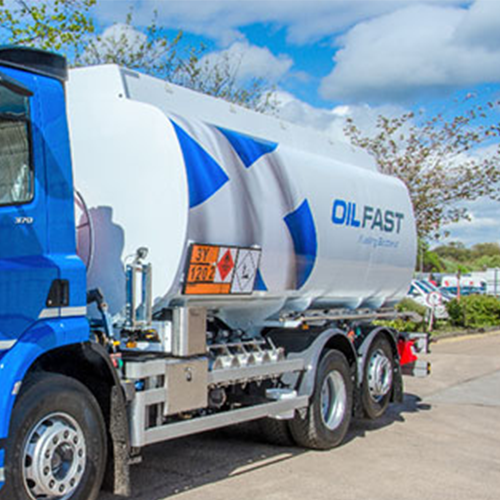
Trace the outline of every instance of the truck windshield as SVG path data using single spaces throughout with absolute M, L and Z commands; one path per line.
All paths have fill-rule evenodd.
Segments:
M 30 134 L 28 98 L 13 91 L 5 86 L 0 85 L 0 206 L 24 203 L 30 201 L 33 195 L 33 172 L 31 167 L 29 134 Z

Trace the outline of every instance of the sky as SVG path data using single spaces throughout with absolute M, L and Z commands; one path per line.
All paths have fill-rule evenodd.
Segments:
M 227 54 L 241 59 L 239 78 L 263 77 L 276 86 L 281 117 L 322 131 L 337 140 L 346 140 L 342 130 L 345 118 L 351 116 L 367 131 L 371 130 L 378 113 L 393 116 L 407 110 L 423 109 L 429 113 L 446 110 L 455 98 L 474 92 L 483 100 L 500 98 L 500 0 L 174 0 L 100 0 L 96 11 L 100 30 L 106 32 L 112 25 L 123 22 L 130 7 L 134 9 L 134 24 L 146 26 L 156 10 L 159 24 L 172 36 L 182 29 L 188 42 L 206 44 L 206 58 L 215 60 Z M 500 203 L 479 200 L 469 205 L 472 219 L 450 227 L 450 239 L 462 241 L 468 245 L 484 241 L 500 241 Z

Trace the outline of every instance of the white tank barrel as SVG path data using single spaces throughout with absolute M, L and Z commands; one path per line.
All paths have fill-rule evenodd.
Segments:
M 416 252 L 415 223 L 407 190 L 399 180 L 353 164 L 359 159 L 345 146 L 331 144 L 319 134 L 114 66 L 72 70 L 68 87 L 68 109 L 76 186 L 85 200 L 92 223 L 87 224 L 84 215 L 77 223 L 80 256 L 88 263 L 88 288 L 101 287 L 113 313 L 121 312 L 125 303 L 124 263 L 140 247 L 147 247 L 153 268 L 153 287 L 156 310 L 175 304 L 190 303 L 219 309 L 221 316 L 233 326 L 249 327 L 283 311 L 300 311 L 313 307 L 378 307 L 395 303 L 406 294 L 414 268 Z M 220 295 L 202 293 L 203 288 L 185 288 L 189 249 L 193 243 L 221 246 L 214 269 L 219 283 L 230 283 L 234 292 L 237 279 L 250 279 L 253 293 Z M 244 273 L 236 260 L 247 259 Z M 246 253 L 236 247 L 254 249 Z

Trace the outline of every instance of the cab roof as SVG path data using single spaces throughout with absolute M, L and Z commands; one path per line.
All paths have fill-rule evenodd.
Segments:
M 0 66 L 6 66 L 34 73 L 53 78 L 63 82 L 68 79 L 68 72 L 67 61 L 63 56 L 43 50 L 25 47 L 13 46 L 0 46 Z

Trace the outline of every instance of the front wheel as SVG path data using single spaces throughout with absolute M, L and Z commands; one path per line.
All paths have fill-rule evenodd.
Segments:
M 348 430 L 352 415 L 353 399 L 353 384 L 350 371 L 350 367 L 344 355 L 337 351 L 333 350 L 326 353 L 321 360 L 317 370 L 315 388 L 305 415 L 297 414 L 294 419 L 290 421 L 289 427 L 294 440 L 301 446 L 312 449 L 324 450 L 333 448 L 341 444 Z
M 85 386 L 73 379 L 59 375 L 43 374 L 38 376 L 37 381 L 32 380 L 28 382 L 29 387 L 20 395 L 15 407 L 7 445 L 5 474 L 7 483 L 0 492 L 0 500 L 94 500 L 98 495 L 102 481 L 106 463 L 106 430 L 98 403 Z

